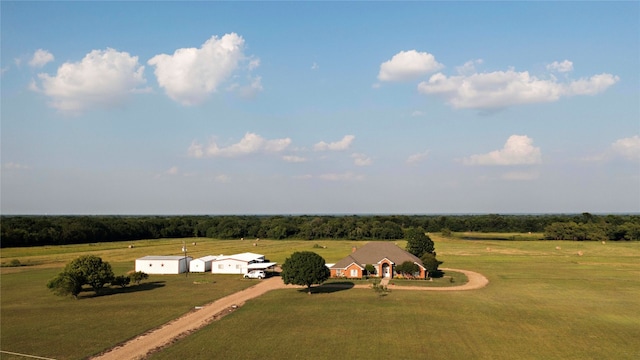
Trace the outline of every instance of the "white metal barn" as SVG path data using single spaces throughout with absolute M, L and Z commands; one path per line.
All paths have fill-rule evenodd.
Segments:
M 207 256 L 192 260 L 189 264 L 189 271 L 192 272 L 204 272 L 211 271 L 211 269 L 212 261 L 216 259 L 218 257 L 214 256 Z
M 271 266 L 275 265 L 275 263 L 266 263 L 264 255 L 247 252 L 239 254 L 225 256 L 223 255 L 217 257 L 211 264 L 211 272 L 218 274 L 246 274 L 249 270 L 258 269 L 265 269 Z
M 189 267 L 189 263 L 192 259 L 191 257 L 179 256 L 146 256 L 135 260 L 135 271 L 141 271 L 148 274 L 178 274 L 186 272 Z

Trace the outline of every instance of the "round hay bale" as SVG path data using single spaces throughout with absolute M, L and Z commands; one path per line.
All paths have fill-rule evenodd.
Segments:
M 583 256 L 583 251 L 578 251 L 577 255 L 579 256 Z
M 560 246 L 556 246 L 555 249 L 557 250 L 561 250 L 561 247 Z

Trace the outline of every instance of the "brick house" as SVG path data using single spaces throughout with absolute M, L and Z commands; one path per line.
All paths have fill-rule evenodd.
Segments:
M 370 264 L 374 267 L 375 271 L 367 275 L 376 277 L 391 278 L 395 277 L 395 266 L 403 263 L 409 261 L 418 265 L 419 271 L 413 275 L 417 278 L 425 279 L 427 274 L 426 269 L 419 258 L 390 242 L 369 242 L 359 249 L 353 248 L 352 253 L 339 261 L 330 267 L 331 278 L 361 278 L 366 274 L 366 265 Z

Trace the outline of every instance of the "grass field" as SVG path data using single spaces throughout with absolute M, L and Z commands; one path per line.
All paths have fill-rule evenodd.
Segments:
M 366 289 L 339 290 L 310 296 L 294 290 L 277 290 L 251 301 L 237 311 L 155 355 L 154 360 L 188 356 L 193 359 L 229 358 L 240 359 L 260 357 L 298 359 L 349 357 L 353 358 L 518 359 L 640 359 L 640 257 L 640 242 L 611 243 L 540 241 L 504 241 L 443 239 L 432 235 L 442 266 L 477 271 L 488 277 L 491 282 L 485 289 L 461 292 L 393 291 L 383 298 Z M 67 262 L 81 254 L 92 253 L 113 264 L 116 275 L 131 269 L 135 258 L 146 255 L 179 255 L 183 240 L 157 240 L 120 243 L 34 248 L 2 249 L 1 262 L 7 264 L 14 258 L 29 266 L 0 268 L 1 310 L 0 346 L 3 350 L 61 359 L 84 358 L 167 321 L 198 306 L 254 283 L 237 277 L 207 274 L 172 276 L 152 276 L 141 289 L 130 288 L 128 292 L 76 300 L 54 296 L 44 286 Z M 265 254 L 270 260 L 282 263 L 294 250 L 315 250 L 329 262 L 335 262 L 363 243 L 348 241 L 221 241 L 206 239 L 189 239 L 187 244 L 191 256 L 249 251 Z M 312 248 L 315 242 L 327 248 Z M 2 353 L 1 359 L 14 359 Z

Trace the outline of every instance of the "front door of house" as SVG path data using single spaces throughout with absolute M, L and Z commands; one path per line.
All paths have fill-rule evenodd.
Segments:
M 386 264 L 386 263 L 382 265 L 382 269 L 383 277 L 386 278 L 390 278 L 391 272 L 390 273 L 390 268 L 389 264 Z

